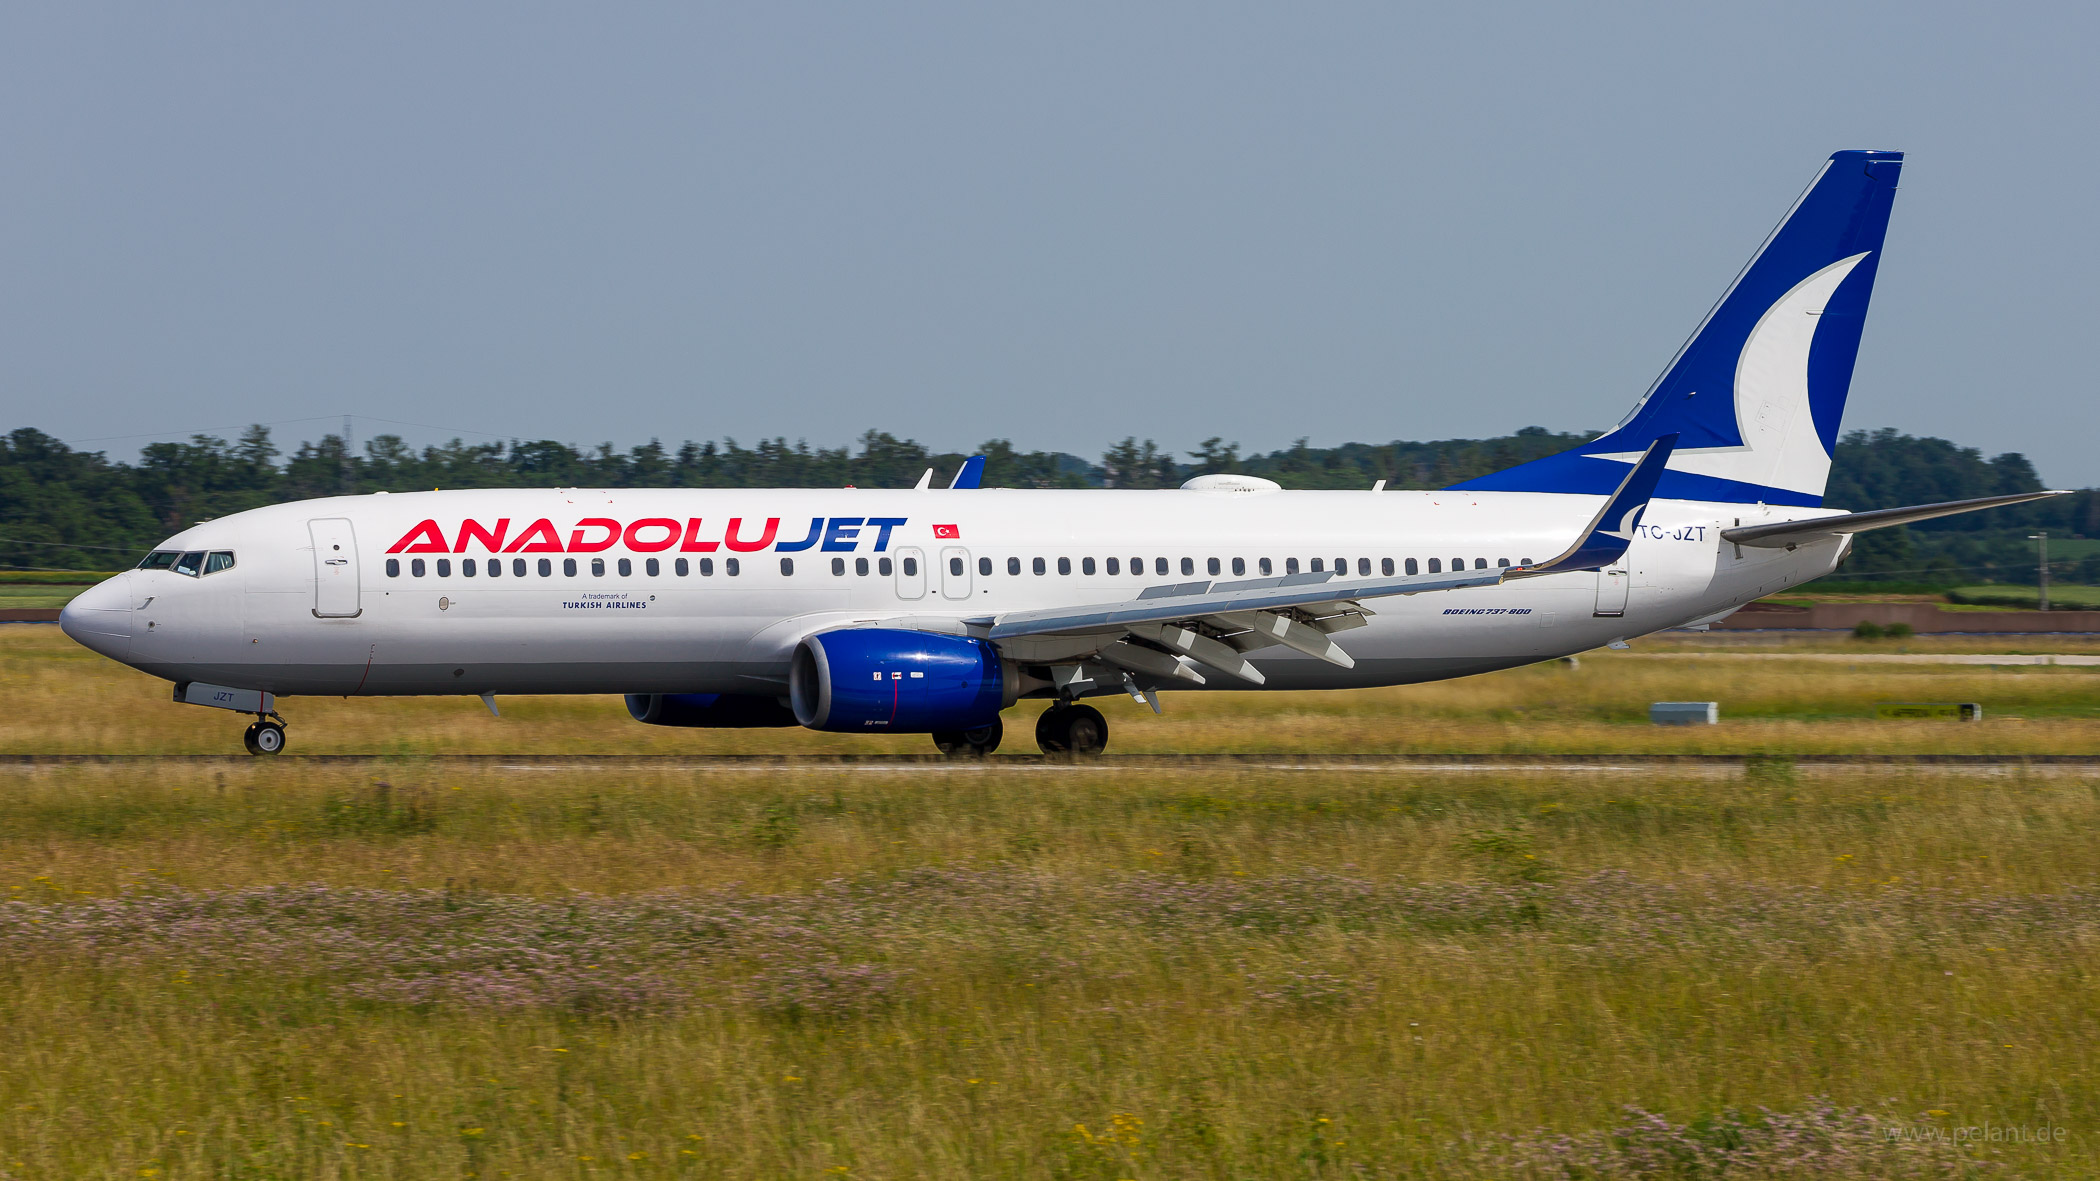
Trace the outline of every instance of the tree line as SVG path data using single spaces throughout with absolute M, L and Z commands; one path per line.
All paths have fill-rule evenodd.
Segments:
M 930 467 L 944 483 L 967 457 L 872 429 L 851 446 L 825 449 L 779 437 L 744 447 L 735 440 L 583 448 L 555 440 L 439 444 L 413 449 L 397 435 L 378 434 L 356 450 L 332 433 L 282 453 L 266 426 L 256 425 L 231 440 L 206 435 L 147 445 L 134 463 L 71 447 L 31 427 L 0 437 L 0 567 L 15 569 L 119 569 L 168 535 L 195 523 L 271 503 L 337 494 L 490 487 L 910 487 Z M 1594 436 L 1528 427 L 1505 437 L 1311 447 L 1303 438 L 1289 448 L 1249 455 L 1217 436 L 1181 453 L 1129 437 L 1092 461 L 1062 452 L 1024 451 L 1005 438 L 984 442 L 986 486 L 1164 488 L 1201 474 L 1225 472 L 1263 476 L 1290 488 L 1441 487 L 1579 445 Z M 2023 535 L 2043 528 L 2064 538 L 2100 537 L 2100 495 L 2089 489 L 2071 498 L 1862 534 L 1846 574 L 1941 582 L 2035 580 L 2033 549 Z M 1985 458 L 1978 449 L 1886 429 L 1845 434 L 1835 454 L 1827 504 L 1862 509 L 2041 489 L 2031 462 L 2016 452 Z M 2100 584 L 2100 553 L 2060 564 L 2054 576 Z

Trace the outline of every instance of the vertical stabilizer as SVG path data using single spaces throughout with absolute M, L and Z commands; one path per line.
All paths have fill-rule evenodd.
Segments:
M 1820 506 L 1903 158 L 1899 151 L 1845 151 L 1834 154 L 1643 399 L 1617 428 L 1583 446 L 1455 486 L 1460 489 L 1609 494 L 1658 437 L 1674 434 L 1680 438 L 1656 494 L 1662 498 Z

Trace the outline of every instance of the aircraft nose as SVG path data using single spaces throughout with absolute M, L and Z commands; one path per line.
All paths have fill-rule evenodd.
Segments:
M 120 661 L 127 660 L 131 638 L 132 600 L 129 585 L 131 572 L 125 572 L 92 587 L 75 597 L 60 612 L 59 625 L 66 635 L 87 648 Z

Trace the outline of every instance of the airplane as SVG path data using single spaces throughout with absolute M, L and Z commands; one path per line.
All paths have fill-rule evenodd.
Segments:
M 279 701 L 296 696 L 478 695 L 493 713 L 503 694 L 620 694 L 639 723 L 698 728 L 793 726 L 843 733 L 927 733 L 944 754 L 988 754 L 1002 743 L 1002 712 L 1023 698 L 1047 699 L 1035 736 L 1045 753 L 1092 756 L 1106 749 L 1108 723 L 1085 698 L 1124 693 L 1160 711 L 1162 691 L 1343 689 L 1433 681 L 1546 661 L 1665 629 L 1708 624 L 1759 598 L 1832 572 L 1858 532 L 2060 494 L 2050 491 L 1851 513 L 1821 505 L 1903 158 L 1899 151 L 1835 152 L 1630 413 L 1613 430 L 1570 450 L 1436 490 L 1288 491 L 1260 477 L 1211 473 L 1171 490 L 1045 490 L 981 488 L 983 457 L 970 458 L 947 488 L 880 489 L 489 489 L 330 497 L 253 509 L 187 528 L 62 610 L 63 631 L 88 648 L 173 683 L 173 701 L 254 716 L 242 739 L 251 754 L 277 754 L 287 743 Z

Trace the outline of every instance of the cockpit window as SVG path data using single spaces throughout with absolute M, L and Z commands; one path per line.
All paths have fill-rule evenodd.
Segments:
M 206 554 L 200 552 L 183 553 L 172 567 L 174 572 L 192 577 L 200 576 Z
M 163 570 L 171 568 L 180 557 L 180 553 L 176 551 L 155 551 L 148 554 L 139 564 L 137 568 L 143 570 Z
M 231 568 L 235 565 L 234 554 L 228 551 L 216 551 L 208 554 L 203 572 L 208 575 Z

